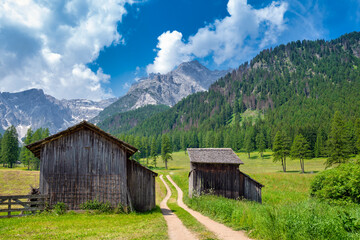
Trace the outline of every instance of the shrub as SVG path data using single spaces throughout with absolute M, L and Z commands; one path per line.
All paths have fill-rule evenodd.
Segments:
M 329 201 L 329 202 L 342 204 L 347 203 L 360 203 L 360 165 L 352 163 L 343 164 L 336 168 L 324 171 L 318 174 L 314 179 L 311 185 L 311 195 L 320 199 Z
M 68 207 L 65 203 L 61 202 L 59 202 L 55 204 L 53 209 L 54 211 L 57 215 L 61 215 L 65 214 L 68 208 Z
M 128 214 L 130 212 L 128 207 L 127 206 L 123 206 L 120 202 L 114 210 L 114 213 L 119 214 L 124 214 L 122 213 Z
M 104 203 L 100 202 L 99 201 L 95 199 L 96 200 L 89 200 L 79 206 L 83 210 L 95 210 L 99 212 L 101 212 L 108 213 L 113 211 L 113 209 L 109 202 Z

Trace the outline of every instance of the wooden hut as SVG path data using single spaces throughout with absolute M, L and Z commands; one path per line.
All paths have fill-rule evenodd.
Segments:
M 261 203 L 261 188 L 264 186 L 239 170 L 239 165 L 244 164 L 234 152 L 231 148 L 189 148 L 188 152 L 190 159 L 189 188 L 189 195 L 191 198 L 194 194 L 199 195 L 203 193 L 213 193 L 213 194 L 235 199 L 244 197 L 243 198 L 259 202 Z
M 41 160 L 40 169 L 40 194 L 49 194 L 50 198 L 50 204 L 54 204 L 58 202 L 64 202 L 71 209 L 78 209 L 79 205 L 89 200 L 97 200 L 101 202 L 109 202 L 114 208 L 119 204 L 125 207 L 133 208 L 138 211 L 146 211 L 155 207 L 155 178 L 157 174 L 134 161 L 128 158 L 138 151 L 136 148 L 110 135 L 94 125 L 84 121 L 63 131 L 39 141 L 26 146 L 37 157 Z

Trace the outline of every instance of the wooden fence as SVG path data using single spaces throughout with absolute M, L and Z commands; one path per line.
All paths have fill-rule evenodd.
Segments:
M 8 214 L 6 215 L 0 215 L 0 218 L 4 218 L 17 217 L 25 216 L 33 214 L 39 211 L 43 211 L 45 207 L 45 203 L 48 199 L 48 195 L 17 195 L 13 196 L 0 196 L 0 214 L 4 212 Z M 19 213 L 20 211 L 20 214 L 14 215 L 11 214 L 14 213 Z M 3 208 L 2 205 L 7 205 L 7 207 Z

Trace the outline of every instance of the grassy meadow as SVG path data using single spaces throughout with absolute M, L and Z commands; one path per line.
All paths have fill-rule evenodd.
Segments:
M 59 216 L 53 213 L 44 213 L 26 217 L 5 219 L 0 219 L 0 239 L 155 239 L 168 239 L 166 223 L 162 215 L 159 206 L 152 211 L 146 213 L 114 214 L 76 213 L 71 211 L 65 214 Z M 31 186 L 39 186 L 39 171 L 28 171 L 23 168 L 19 167 L 14 169 L 0 168 L 0 195 L 17 195 L 28 194 Z M 156 184 L 156 193 L 157 205 L 165 195 L 165 191 L 161 189 L 161 185 Z M 7 213 L 1 213 L 3 216 Z
M 15 168 L 6 168 L 0 167 L 0 195 L 27 195 L 30 191 L 30 185 L 34 187 L 39 187 L 39 171 L 29 171 L 25 170 L 26 168 L 19 167 Z
M 169 174 L 184 192 L 184 201 L 192 208 L 215 220 L 223 223 L 237 230 L 245 230 L 252 238 L 259 239 L 360 239 L 360 209 L 358 205 L 338 206 L 320 202 L 311 198 L 309 194 L 311 181 L 317 173 L 325 169 L 325 158 L 305 160 L 305 174 L 301 174 L 299 161 L 288 159 L 287 164 L 287 172 L 283 174 L 281 164 L 272 162 L 271 152 L 265 152 L 262 159 L 258 153 L 252 153 L 249 159 L 247 154 L 242 152 L 237 154 L 245 164 L 240 166 L 241 170 L 266 186 L 262 190 L 263 204 L 246 201 L 238 201 L 215 196 L 207 195 L 191 199 L 187 197 L 188 184 L 189 160 L 188 155 L 183 152 L 177 152 L 172 154 L 173 158 L 168 164 L 169 170 L 165 169 L 160 157 L 157 160 L 157 168 L 150 166 L 154 171 L 164 175 Z M 167 239 L 167 228 L 159 208 L 149 213 L 116 214 L 88 214 L 68 213 L 62 216 L 48 215 L 40 215 L 22 218 L 0 219 L 0 239 L 16 238 L 25 239 L 51 238 L 56 239 L 84 238 L 89 239 L 110 239 L 114 238 L 127 239 Z M 26 194 L 30 185 L 36 185 L 38 178 L 38 172 L 19 169 L 0 169 L 0 195 L 15 194 Z M 164 178 L 172 189 L 173 195 L 167 205 L 174 211 L 187 227 L 201 239 L 216 239 L 216 237 L 176 204 L 177 193 L 164 176 Z M 156 184 L 156 201 L 158 205 L 165 195 L 167 191 L 158 178 Z M 142 158 L 141 163 L 145 165 L 146 160 Z
M 299 160 L 287 159 L 287 172 L 283 174 L 280 162 L 274 163 L 271 156 L 271 152 L 265 152 L 262 159 L 258 153 L 252 153 L 250 157 L 244 152 L 236 153 L 244 163 L 239 169 L 266 186 L 262 190 L 262 196 L 263 204 L 246 201 L 240 201 L 207 195 L 191 199 L 187 198 L 188 188 L 189 157 L 183 152 L 173 153 L 173 160 L 168 163 L 169 170 L 164 170 L 164 164 L 158 160 L 158 172 L 171 175 L 174 180 L 184 191 L 184 200 L 187 205 L 217 221 L 221 222 L 237 230 L 245 230 L 252 238 L 259 239 L 354 239 L 360 239 L 360 209 L 359 205 L 338 206 L 320 202 L 310 197 L 310 185 L 316 173 L 325 170 L 325 158 L 305 160 L 305 174 L 301 173 Z

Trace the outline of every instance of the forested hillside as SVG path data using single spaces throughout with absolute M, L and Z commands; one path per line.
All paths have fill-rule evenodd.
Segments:
M 107 118 L 101 122 L 97 124 L 100 128 L 112 134 L 117 134 L 125 132 L 137 126 L 150 117 L 158 113 L 168 110 L 171 107 L 164 105 L 148 105 L 131 111 L 119 113 Z
M 202 92 L 191 95 L 181 101 L 169 110 L 153 116 L 131 130 L 127 134 L 140 136 L 153 137 L 166 133 L 170 134 L 173 141 L 174 150 L 187 147 L 231 147 L 236 150 L 243 148 L 250 149 L 258 148 L 256 139 L 264 139 L 266 147 L 271 147 L 275 134 L 279 130 L 284 130 L 292 141 L 299 132 L 306 138 L 313 153 L 322 151 L 314 147 L 319 142 L 317 148 L 324 148 L 330 128 L 330 123 L 335 111 L 339 111 L 349 127 L 349 132 L 355 132 L 353 128 L 355 121 L 360 115 L 360 58 L 360 33 L 354 32 L 331 41 L 297 41 L 262 51 L 249 63 L 244 63 L 240 67 L 219 80 L 211 86 L 208 92 Z M 243 114 L 246 110 L 264 114 L 264 118 L 242 119 Z

